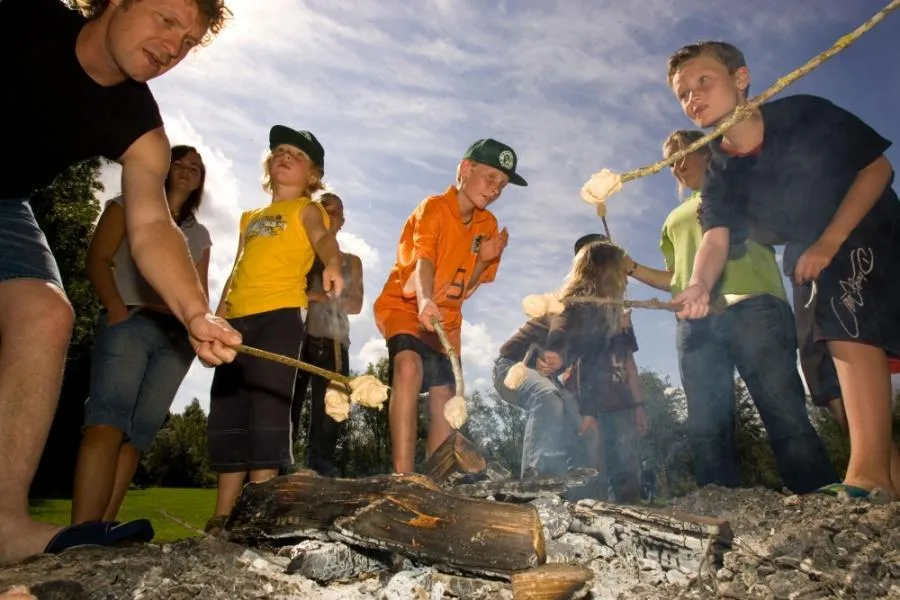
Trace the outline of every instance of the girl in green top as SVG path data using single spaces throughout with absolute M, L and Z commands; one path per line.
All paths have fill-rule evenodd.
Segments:
M 734 433 L 736 418 L 734 383 L 735 367 L 743 379 L 765 425 L 784 484 L 796 493 L 807 493 L 839 479 L 806 413 L 804 388 L 797 369 L 795 324 L 772 247 L 748 241 L 742 255 L 729 260 L 715 291 L 728 306 L 722 313 L 699 320 L 678 322 L 676 343 L 682 381 L 688 404 L 688 423 L 697 485 L 714 484 L 729 487 L 741 485 L 740 468 Z M 660 246 L 667 266 L 664 270 L 652 269 L 627 258 L 628 275 L 648 285 L 676 295 L 686 287 L 692 273 L 695 255 L 703 236 L 698 216 L 701 189 L 709 157 L 707 148 L 692 153 L 672 167 L 680 189 L 694 192 L 669 214 L 663 226 Z M 698 131 L 675 131 L 663 142 L 664 155 L 671 155 L 703 135 Z

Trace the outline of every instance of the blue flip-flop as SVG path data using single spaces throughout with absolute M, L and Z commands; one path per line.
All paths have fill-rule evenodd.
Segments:
M 151 522 L 145 518 L 123 523 L 115 522 L 93 521 L 65 527 L 54 536 L 46 547 L 44 552 L 50 554 L 78 546 L 111 546 L 126 542 L 146 543 L 152 540 L 155 534 Z
M 841 493 L 845 493 L 851 498 L 867 498 L 871 495 L 871 491 L 863 488 L 838 482 L 826 485 L 819 488 L 814 492 L 834 496 L 836 496 Z

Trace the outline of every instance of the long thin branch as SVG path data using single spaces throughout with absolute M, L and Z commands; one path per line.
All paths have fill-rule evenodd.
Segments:
M 344 385 L 349 385 L 351 378 L 335 372 L 289 357 L 252 347 L 241 344 L 233 347 L 236 351 L 289 366 L 305 371 Z
M 655 298 L 646 300 L 639 300 L 621 299 L 601 297 L 568 297 L 562 299 L 563 304 L 582 304 L 622 306 L 624 308 L 632 308 L 658 310 L 663 310 L 671 312 L 677 312 L 683 309 L 681 305 L 671 301 L 666 301 Z M 722 299 L 718 299 L 710 304 L 710 314 L 720 314 L 726 307 Z
M 433 317 L 432 322 L 435 331 L 445 352 L 450 360 L 454 376 L 456 388 L 455 395 L 464 397 L 464 384 L 458 354 L 450 342 L 439 320 Z
M 750 116 L 760 105 L 846 48 L 884 19 L 887 15 L 900 6 L 900 0 L 892 0 L 890 3 L 852 32 L 838 39 L 832 47 L 814 57 L 801 67 L 780 78 L 769 88 L 748 102 L 738 107 L 731 116 L 712 131 L 688 146 L 661 161 L 623 173 L 620 178 L 623 183 L 654 174 L 671 165 L 680 161 L 686 156 L 701 148 L 733 126 Z

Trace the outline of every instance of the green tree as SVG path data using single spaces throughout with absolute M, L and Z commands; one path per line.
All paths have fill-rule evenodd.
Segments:
M 527 413 L 516 406 L 504 401 L 493 391 L 483 394 L 477 391 L 468 398 L 467 406 L 469 415 L 466 423 L 462 429 L 462 433 L 476 444 L 486 459 L 498 462 L 506 467 L 514 474 L 520 474 L 525 424 Z
M 648 434 L 641 439 L 641 453 L 643 460 L 647 461 L 649 467 L 657 472 L 659 493 L 668 496 L 681 496 L 696 487 L 692 470 L 692 460 L 689 447 L 686 421 L 687 413 L 686 399 L 682 390 L 673 386 L 669 378 L 651 370 L 641 370 L 639 377 L 640 387 L 649 429 Z
M 194 398 L 190 405 L 186 407 L 182 414 L 171 414 L 161 429 L 143 460 L 149 478 L 152 484 L 169 487 L 202 487 L 216 484 L 216 477 L 210 467 L 206 428 L 207 424 L 207 416 L 200 405 L 198 399 Z
M 104 190 L 99 178 L 102 163 L 98 158 L 71 167 L 57 177 L 51 185 L 34 193 L 30 201 L 38 221 L 56 258 L 66 293 L 74 309 L 75 321 L 58 408 L 50 434 L 32 490 L 35 494 L 64 494 L 70 492 L 83 418 L 83 406 L 89 391 L 90 355 L 99 306 L 84 272 L 84 261 L 100 209 L 96 194 Z

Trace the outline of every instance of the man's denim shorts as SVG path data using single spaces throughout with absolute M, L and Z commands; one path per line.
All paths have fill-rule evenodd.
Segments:
M 27 199 L 0 199 L 0 282 L 15 279 L 35 279 L 50 282 L 63 289 L 60 273 L 55 259 L 44 234 L 38 225 L 31 207 Z

